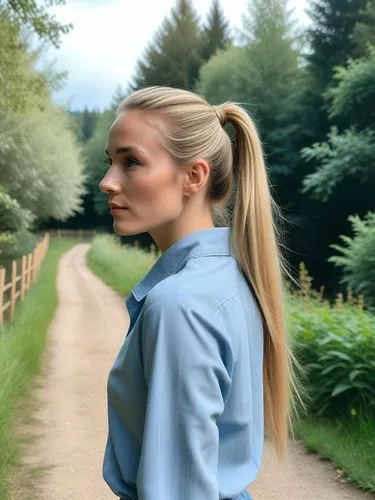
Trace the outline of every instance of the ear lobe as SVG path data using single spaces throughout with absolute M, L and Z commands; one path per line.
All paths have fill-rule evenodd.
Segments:
M 186 173 L 184 184 L 184 192 L 187 196 L 191 196 L 199 191 L 207 184 L 210 173 L 210 168 L 206 160 L 197 160 L 191 165 Z
M 183 188 L 183 192 L 184 196 L 189 196 L 192 194 L 191 191 L 191 180 L 189 176 L 189 172 L 187 172 L 184 178 Z

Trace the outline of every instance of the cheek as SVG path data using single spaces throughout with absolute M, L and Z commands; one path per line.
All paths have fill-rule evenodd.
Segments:
M 156 175 L 154 174 L 145 176 L 134 181 L 134 190 L 132 194 L 136 202 L 141 202 L 146 206 L 152 206 L 156 210 L 162 209 L 163 207 L 179 205 L 182 201 L 183 196 L 182 179 L 174 170 L 164 170 L 160 169 Z

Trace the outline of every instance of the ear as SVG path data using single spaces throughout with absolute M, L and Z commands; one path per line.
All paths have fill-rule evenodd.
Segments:
M 208 182 L 210 174 L 210 166 L 207 161 L 202 159 L 198 159 L 188 166 L 185 174 L 184 187 L 184 195 L 188 197 L 198 192 L 203 189 Z

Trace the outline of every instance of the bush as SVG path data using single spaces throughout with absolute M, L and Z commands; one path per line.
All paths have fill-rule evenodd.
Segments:
M 118 294 L 125 295 L 130 293 L 133 288 L 146 274 L 155 262 L 155 255 L 129 246 L 121 246 L 117 238 L 112 235 L 99 235 L 94 239 L 93 244 L 87 256 L 87 261 L 89 266 L 104 282 L 115 290 Z
M 340 237 L 347 246 L 333 245 L 331 246 L 342 254 L 330 257 L 329 261 L 342 268 L 343 272 L 343 277 L 341 282 L 346 284 L 357 293 L 361 293 L 365 296 L 366 302 L 371 308 L 375 308 L 375 212 L 369 212 L 363 221 L 357 216 L 350 216 L 349 220 L 352 224 L 352 228 L 354 233 L 354 237 L 342 236 Z
M 349 294 L 349 301 L 345 302 L 340 294 L 333 308 L 329 303 L 312 297 L 304 298 L 291 297 L 289 304 L 289 320 L 295 356 L 305 371 L 305 387 L 309 397 L 308 405 L 310 411 L 320 416 L 339 417 L 349 416 L 354 412 L 375 412 L 375 317 L 364 310 L 360 300 L 355 302 Z

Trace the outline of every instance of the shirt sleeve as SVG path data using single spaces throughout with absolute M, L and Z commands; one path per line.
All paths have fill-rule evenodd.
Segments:
M 217 477 L 219 438 L 217 420 L 224 410 L 224 401 L 230 387 L 230 375 L 226 365 L 231 358 L 225 336 L 212 317 L 206 317 L 202 312 L 175 301 L 170 300 L 155 303 L 145 312 L 142 329 L 142 342 L 144 370 L 148 393 L 142 449 L 137 479 L 138 496 L 140 500 L 219 500 Z

